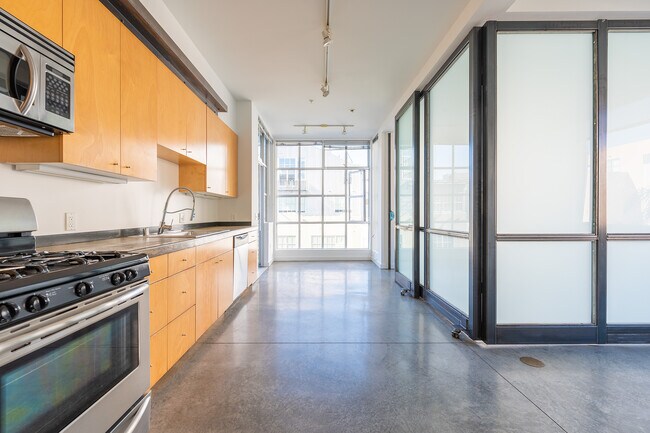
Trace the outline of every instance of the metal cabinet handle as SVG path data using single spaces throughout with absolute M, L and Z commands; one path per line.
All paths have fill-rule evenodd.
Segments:
M 38 91 L 38 71 L 29 50 L 25 45 L 21 44 L 18 49 L 22 55 L 22 56 L 28 65 L 30 77 L 30 84 L 26 98 L 18 107 L 20 111 L 23 115 L 27 114 L 33 105 Z
M 188 259 L 184 258 L 180 261 L 187 262 L 187 260 Z
M 124 168 L 129 169 L 131 169 L 131 166 L 127 165 L 125 165 Z
M 180 293 L 184 294 L 187 294 L 187 291 L 183 291 Z

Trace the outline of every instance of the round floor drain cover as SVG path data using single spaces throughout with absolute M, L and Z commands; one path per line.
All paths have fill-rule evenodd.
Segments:
M 520 360 L 523 363 L 529 366 L 537 368 L 541 368 L 545 366 L 545 365 L 541 360 L 531 357 L 521 357 Z

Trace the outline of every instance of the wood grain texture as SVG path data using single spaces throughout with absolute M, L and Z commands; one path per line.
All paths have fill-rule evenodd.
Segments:
M 217 284 L 217 272 L 216 265 L 211 261 L 201 263 L 196 266 L 196 338 L 198 339 L 210 326 L 213 322 L 213 297 L 219 294 L 216 290 Z
M 207 164 L 206 178 L 204 182 L 206 191 L 215 194 L 226 195 L 227 180 L 228 148 L 224 135 L 225 131 L 223 122 L 217 116 L 214 112 L 208 109 L 207 118 L 207 157 L 206 166 Z
M 73 134 L 63 136 L 63 162 L 97 169 L 120 174 L 120 21 L 98 1 L 80 0 L 63 0 L 63 47 L 75 55 L 75 130 Z
M 168 279 L 164 279 L 150 285 L 150 335 L 154 334 L 167 325 L 168 321 L 168 314 L 167 310 L 168 306 Z
M 158 281 L 167 277 L 168 275 L 168 255 L 162 255 L 155 257 L 149 259 L 150 273 L 149 279 L 150 283 Z
M 172 150 L 177 153 L 185 155 L 186 143 L 186 129 L 187 125 L 186 112 L 187 98 L 185 93 L 186 89 L 184 85 L 161 61 L 157 61 L 157 75 L 158 95 L 157 118 L 157 126 L 158 132 L 157 136 L 158 144 Z
M 183 250 L 168 254 L 168 274 L 173 275 L 184 270 L 194 266 L 195 264 L 195 248 L 191 248 Z
M 249 250 L 248 255 L 248 279 L 247 283 L 249 286 L 257 280 L 258 276 L 258 254 L 259 250 L 257 241 L 249 242 L 248 246 Z
M 121 173 L 128 176 L 148 180 L 157 180 L 157 60 L 150 50 L 137 39 L 123 24 L 121 30 L 121 148 Z
M 195 304 L 196 294 L 196 276 L 195 267 L 172 276 L 167 279 L 167 288 L 168 292 L 167 299 L 167 320 L 169 323 L 182 313 Z
M 63 0 L 0 0 L 0 7 L 60 46 L 62 45 L 62 26 Z
M 231 197 L 237 197 L 238 193 L 238 135 L 224 124 L 227 129 L 227 149 L 226 188 L 225 195 Z
M 206 163 L 206 122 L 207 108 L 204 102 L 199 99 L 189 88 L 185 87 L 185 92 L 187 100 L 187 110 L 186 155 L 190 158 L 204 164 Z
M 196 339 L 195 334 L 195 307 L 191 307 L 168 325 L 168 349 L 167 358 L 168 368 L 171 368 L 189 349 L 194 343 Z
M 150 387 L 153 387 L 157 382 L 168 370 L 168 328 L 166 326 L 150 337 Z
M 196 259 L 197 263 L 201 263 L 216 257 L 229 251 L 233 249 L 233 237 L 229 237 L 195 247 L 196 249 Z
M 234 265 L 234 255 L 233 250 L 227 253 L 219 256 L 220 261 L 218 267 L 219 280 L 218 317 L 223 316 L 223 314 L 233 302 L 233 289 L 234 281 L 233 283 Z

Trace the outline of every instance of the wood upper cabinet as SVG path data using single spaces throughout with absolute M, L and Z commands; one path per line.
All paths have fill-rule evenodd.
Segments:
M 75 54 L 75 130 L 73 134 L 63 136 L 62 158 L 63 162 L 120 174 L 120 79 L 121 23 L 101 2 L 85 0 L 63 0 L 63 48 Z
M 227 177 L 227 167 L 228 149 L 226 140 L 224 138 L 225 128 L 223 128 L 223 123 L 212 110 L 208 110 L 207 119 L 207 157 L 206 192 L 222 195 L 226 195 Z
M 0 7 L 57 44 L 62 46 L 62 24 L 63 0 L 0 0 Z
M 184 84 L 169 68 L 160 61 L 157 61 L 158 106 L 157 111 L 158 144 L 174 151 L 180 154 L 185 154 L 186 145 L 187 115 L 187 101 L 186 88 Z
M 237 197 L 238 193 L 238 138 L 235 132 L 228 128 L 227 149 L 227 163 L 226 174 L 227 174 L 225 195 L 231 197 Z
M 207 108 L 206 104 L 197 97 L 190 89 L 186 87 L 187 101 L 186 152 L 186 156 L 203 164 L 206 164 L 206 120 Z
M 157 180 L 157 60 L 153 53 L 132 33 L 122 24 L 121 29 L 121 167 L 121 174 L 133 177 L 150 180 Z

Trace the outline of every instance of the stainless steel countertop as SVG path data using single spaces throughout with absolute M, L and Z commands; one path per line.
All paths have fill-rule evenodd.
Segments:
M 72 250 L 95 251 L 123 251 L 144 253 L 153 257 L 201 245 L 222 239 L 235 236 L 241 234 L 256 231 L 259 227 L 249 226 L 215 226 L 190 230 L 199 237 L 193 238 L 169 237 L 160 238 L 156 237 L 135 236 L 121 237 L 92 241 L 57 245 L 40 248 L 37 249 L 40 251 L 61 251 Z M 224 230 L 228 232 L 216 233 Z

